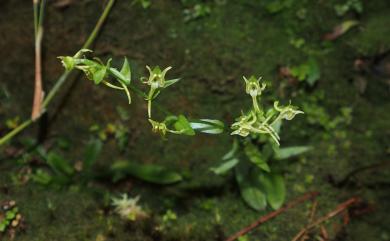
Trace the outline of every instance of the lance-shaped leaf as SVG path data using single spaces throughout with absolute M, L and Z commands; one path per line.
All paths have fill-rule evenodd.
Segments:
M 68 161 L 66 161 L 63 157 L 56 153 L 52 152 L 50 152 L 47 157 L 47 162 L 50 167 L 59 175 L 64 175 L 69 176 L 73 174 L 74 174 L 74 170 L 72 166 L 70 165 Z
M 253 145 L 253 144 L 249 142 L 245 144 L 244 151 L 249 160 L 253 163 L 258 167 L 263 170 L 267 172 L 270 172 L 270 168 L 268 164 L 267 165 L 267 161 L 265 158 L 255 145 Z
M 38 169 L 32 176 L 32 180 L 36 182 L 37 183 L 44 185 L 48 185 L 52 180 L 52 178 L 50 174 L 45 171 Z
M 111 166 L 111 170 L 113 171 L 115 175 L 123 176 L 124 175 L 130 175 L 145 181 L 157 184 L 171 184 L 176 183 L 182 180 L 182 176 L 178 173 L 167 169 L 164 167 L 156 165 L 144 165 L 132 162 L 126 161 L 118 161 Z
M 169 87 L 169 86 L 174 84 L 180 80 L 180 78 L 178 78 L 176 79 L 166 80 L 163 88 L 165 88 Z
M 115 68 L 112 68 L 112 67 L 109 69 L 112 75 L 120 82 L 126 85 L 129 85 L 131 81 L 131 69 L 127 59 L 126 57 L 122 66 L 121 71 L 119 71 Z
M 96 160 L 100 153 L 102 148 L 102 142 L 98 139 L 93 139 L 95 140 L 91 140 L 87 145 L 84 156 L 83 164 L 83 168 L 86 169 L 90 169 Z
M 125 57 L 123 65 L 120 72 L 124 77 L 126 81 L 125 82 L 127 85 L 130 84 L 131 80 L 131 70 L 130 65 L 126 57 Z
M 217 175 L 223 175 L 227 173 L 227 172 L 233 168 L 239 163 L 239 159 L 237 158 L 232 158 L 219 165 L 220 166 L 210 168 L 210 170 L 214 172 Z
M 290 158 L 304 153 L 312 149 L 312 147 L 308 146 L 291 146 L 293 147 L 280 148 L 275 150 L 275 159 L 280 159 L 278 160 Z
M 230 151 L 223 156 L 222 159 L 224 162 L 221 164 L 219 166 L 210 168 L 210 170 L 214 172 L 215 174 L 220 175 L 226 174 L 227 172 L 233 168 L 239 163 L 239 159 L 236 156 L 236 155 L 238 148 L 238 143 L 237 139 L 234 139 L 233 145 Z
M 197 131 L 209 134 L 219 134 L 223 132 L 224 128 L 224 123 L 218 120 L 206 119 L 200 119 L 198 120 L 192 120 L 190 124 L 192 128 L 193 129 Z

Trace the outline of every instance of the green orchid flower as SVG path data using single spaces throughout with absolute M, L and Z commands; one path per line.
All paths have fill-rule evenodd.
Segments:
M 262 78 L 262 77 L 257 78 L 257 79 L 253 76 L 252 76 L 248 79 L 244 76 L 242 77 L 244 78 L 246 85 L 246 93 L 252 96 L 253 97 L 261 96 L 262 92 L 266 87 L 266 84 L 264 83 L 263 82 L 260 86 L 260 82 Z
M 266 87 L 266 84 L 264 83 L 260 84 L 262 77 L 257 78 L 257 79 L 253 76 L 251 76 L 248 80 L 244 75 L 243 79 L 244 78 L 246 85 L 246 93 L 250 95 L 252 98 L 253 106 L 256 112 L 260 113 L 262 112 L 259 106 L 257 98 L 261 96 L 262 92 Z
M 150 86 L 150 89 L 146 99 L 148 102 L 148 117 L 151 118 L 151 108 L 152 100 L 157 97 L 160 92 L 160 89 L 162 89 L 166 88 L 175 83 L 179 81 L 179 79 L 175 79 L 167 80 L 166 81 L 165 76 L 170 69 L 172 69 L 171 65 L 163 70 L 161 70 L 159 66 L 157 66 L 152 69 L 148 66 L 146 66 L 149 72 L 149 76 L 148 78 L 144 77 L 141 78 L 141 82 L 145 84 Z
M 284 106 L 279 106 L 279 101 L 275 101 L 274 104 L 274 109 L 279 112 L 279 116 L 277 118 L 274 122 L 275 122 L 278 120 L 286 119 L 287 120 L 291 120 L 298 114 L 304 114 L 304 112 L 299 110 L 298 109 L 297 107 L 293 106 L 290 103 L 288 106 L 282 107 Z
M 278 145 L 279 145 L 279 141 L 280 139 L 278 134 L 277 133 L 269 123 L 270 119 L 271 121 L 272 116 L 265 118 L 261 116 L 254 111 L 252 110 L 249 114 L 241 116 L 238 121 L 232 124 L 231 128 L 235 130 L 230 134 L 233 135 L 239 135 L 243 137 L 245 137 L 252 133 L 259 134 L 269 134 Z
M 235 123 L 233 123 L 231 127 L 234 131 L 230 135 L 239 135 L 243 137 L 247 137 L 250 133 L 257 134 L 267 134 L 279 145 L 280 138 L 277 132 L 274 128 L 278 122 L 284 119 L 288 120 L 292 120 L 297 114 L 303 114 L 303 111 L 298 110 L 298 108 L 290 104 L 287 106 L 279 106 L 279 102 L 277 101 L 274 102 L 274 108 L 264 111 L 260 106 L 258 102 L 260 97 L 262 93 L 266 87 L 265 83 L 260 83 L 262 77 L 258 78 L 252 76 L 248 79 L 243 77 L 245 81 L 246 87 L 246 93 L 250 95 L 252 99 L 252 110 L 247 113 L 249 114 L 242 114 Z

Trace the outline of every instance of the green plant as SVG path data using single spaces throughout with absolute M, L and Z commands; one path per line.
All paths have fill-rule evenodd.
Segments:
M 186 9 L 184 11 L 184 21 L 187 22 L 201 18 L 210 15 L 211 11 L 211 8 L 207 5 L 203 3 L 196 3 L 192 8 Z
M 168 133 L 186 135 L 195 135 L 195 130 L 205 133 L 212 134 L 217 134 L 222 132 L 224 127 L 223 123 L 217 120 L 203 119 L 190 121 L 183 115 L 169 115 L 162 121 L 158 121 L 152 118 L 152 102 L 158 97 L 162 90 L 178 82 L 179 78 L 173 79 L 166 79 L 166 74 L 173 67 L 168 67 L 162 70 L 159 66 L 152 68 L 146 66 L 150 76 L 144 76 L 140 78 L 140 83 L 147 85 L 149 89 L 146 93 L 132 83 L 131 68 L 126 58 L 123 63 L 121 70 L 111 67 L 111 58 L 104 64 L 99 58 L 89 59 L 82 54 L 92 52 L 92 50 L 82 49 L 73 56 L 63 56 L 59 57 L 65 69 L 69 71 L 76 69 L 83 71 L 88 79 L 92 80 L 96 85 L 103 84 L 108 87 L 116 90 L 120 90 L 125 92 L 127 96 L 129 104 L 131 104 L 131 97 L 130 90 L 135 92 L 139 96 L 143 98 L 147 101 L 147 114 L 148 120 L 152 127 L 153 132 L 160 133 L 163 137 Z M 116 80 L 119 86 L 114 84 L 110 79 Z
M 20 223 L 22 221 L 22 217 L 20 213 L 19 214 L 19 209 L 16 205 L 16 201 L 11 201 L 4 203 L 0 208 L 0 238 L 2 237 L 1 234 L 6 232 L 8 229 L 13 228 L 17 228 L 17 227 Z
M 137 3 L 139 4 L 145 9 L 149 8 L 151 4 L 151 0 L 134 0 L 132 4 L 137 4 Z
M 138 203 L 140 196 L 136 196 L 135 198 L 129 198 L 127 194 L 122 194 L 120 198 L 112 198 L 112 205 L 114 206 L 115 210 L 115 211 L 122 219 L 132 221 L 136 221 L 136 220 L 145 218 L 148 216 L 147 214 Z
M 91 139 L 86 145 L 82 160 L 77 162 L 72 165 L 70 163 L 61 153 L 56 147 L 48 151 L 39 146 L 33 154 L 43 160 L 45 165 L 42 167 L 35 169 L 31 177 L 33 181 L 43 185 L 50 185 L 58 187 L 62 187 L 68 184 L 74 183 L 77 179 L 81 183 L 86 183 L 95 177 L 94 173 L 92 172 L 92 168 L 98 157 L 102 149 L 102 142 L 97 139 Z
M 342 16 L 346 14 L 348 12 L 352 10 L 353 11 L 360 14 L 363 12 L 363 5 L 361 1 L 359 0 L 348 0 L 343 4 L 337 4 L 334 6 L 336 13 L 338 16 Z
M 279 106 L 279 102 L 275 100 L 273 108 L 265 109 L 260 103 L 260 97 L 266 85 L 260 83 L 261 78 L 256 78 L 252 76 L 248 79 L 244 77 L 246 85 L 246 93 L 250 95 L 252 99 L 252 107 L 250 111 L 245 114 L 243 113 L 232 126 L 233 131 L 231 135 L 238 135 L 245 138 L 235 138 L 233 142 L 233 146 L 229 152 L 222 157 L 223 163 L 218 166 L 210 169 L 217 175 L 223 175 L 234 169 L 236 179 L 241 192 L 242 197 L 249 206 L 257 210 L 263 210 L 269 204 L 272 208 L 277 209 L 283 204 L 285 197 L 285 186 L 282 171 L 282 164 L 278 161 L 285 159 L 301 154 L 309 150 L 311 147 L 303 146 L 298 146 L 283 148 L 279 148 L 279 132 L 282 120 L 291 120 L 298 114 L 304 113 L 291 105 L 284 106 Z
M 160 230 L 164 230 L 172 228 L 175 223 L 175 221 L 176 223 L 178 218 L 176 213 L 170 209 L 168 209 L 164 214 L 162 217 L 161 224 L 158 228 Z
M 182 181 L 182 176 L 178 173 L 167 169 L 161 166 L 155 165 L 143 165 L 127 161 L 117 161 L 111 166 L 111 170 L 113 174 L 113 181 L 117 181 L 129 175 L 151 183 L 158 184 L 171 184 L 176 183 Z
M 290 8 L 294 4 L 294 0 L 273 0 L 275 1 L 270 1 L 270 2 L 266 4 L 266 9 L 269 13 L 274 14 L 278 13 L 283 10 L 286 9 Z
M 321 74 L 320 71 L 318 64 L 314 59 L 310 59 L 309 61 L 300 65 L 291 67 L 290 72 L 291 70 L 291 75 L 296 78 L 300 81 L 305 81 L 309 86 L 313 86 L 317 81 L 320 77 Z

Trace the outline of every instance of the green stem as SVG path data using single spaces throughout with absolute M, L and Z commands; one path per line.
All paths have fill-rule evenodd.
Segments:
M 110 0 L 106 6 L 95 27 L 90 35 L 84 44 L 82 48 L 89 48 L 96 38 L 106 19 L 108 15 L 111 10 L 115 0 Z M 63 85 L 70 73 L 70 71 L 65 71 L 59 78 L 44 100 L 43 103 L 43 108 L 47 107 L 62 85 Z M 0 147 L 7 142 L 27 127 L 34 122 L 30 118 L 4 136 L 0 138 Z M 38 1 L 34 1 L 34 26 L 37 27 L 38 25 Z
M 102 26 L 106 20 L 107 17 L 111 10 L 111 9 L 115 2 L 115 0 L 109 0 L 104 10 L 95 27 L 87 40 L 84 44 L 82 48 L 83 49 L 88 49 L 90 46 L 94 41 Z
M 103 81 L 103 85 L 104 84 L 109 87 L 115 89 L 120 90 L 124 90 L 124 88 L 117 86 L 106 81 Z
M 24 121 L 24 122 L 10 132 L 5 135 L 5 136 L 0 139 L 0 146 L 1 146 L 7 142 L 11 139 L 17 134 L 28 126 L 32 123 L 32 120 L 31 119 Z
M 152 100 L 153 96 L 155 92 L 155 88 L 151 88 L 148 94 L 148 115 L 149 119 L 151 118 L 151 114 Z
M 33 0 L 33 4 L 34 20 L 34 31 L 35 37 L 36 39 L 37 34 L 39 18 L 39 2 L 35 0 Z
M 38 26 L 42 26 L 43 24 L 44 12 L 45 10 L 46 0 L 42 0 L 40 4 L 39 15 L 38 22 Z
M 121 82 L 119 83 L 122 85 L 123 89 L 125 92 L 127 96 L 129 103 L 130 105 L 131 103 L 131 97 L 128 89 L 126 85 Z
M 70 74 L 72 72 L 70 71 L 65 71 L 59 78 L 56 83 L 52 88 L 46 97 L 43 102 L 43 108 L 46 108 L 49 104 L 60 88 L 66 80 Z
M 257 98 L 256 96 L 252 96 L 253 106 L 255 110 L 255 111 L 257 114 L 262 113 L 259 107 Z

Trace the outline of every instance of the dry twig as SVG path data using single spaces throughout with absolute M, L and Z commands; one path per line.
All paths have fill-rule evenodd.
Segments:
M 359 199 L 355 197 L 354 197 L 337 206 L 336 208 L 324 216 L 311 223 L 301 230 L 292 240 L 293 241 L 297 241 L 299 240 L 312 229 L 318 226 L 324 222 L 336 216 L 344 211 L 350 206 L 359 202 Z
M 226 241 L 231 241 L 235 240 L 241 236 L 245 235 L 246 234 L 258 226 L 274 218 L 280 214 L 291 208 L 295 207 L 295 206 L 308 200 L 311 199 L 315 198 L 320 193 L 318 192 L 308 192 L 302 196 L 290 202 L 284 206 L 279 209 L 272 212 L 262 217 L 253 223 L 246 227 L 229 237 Z

